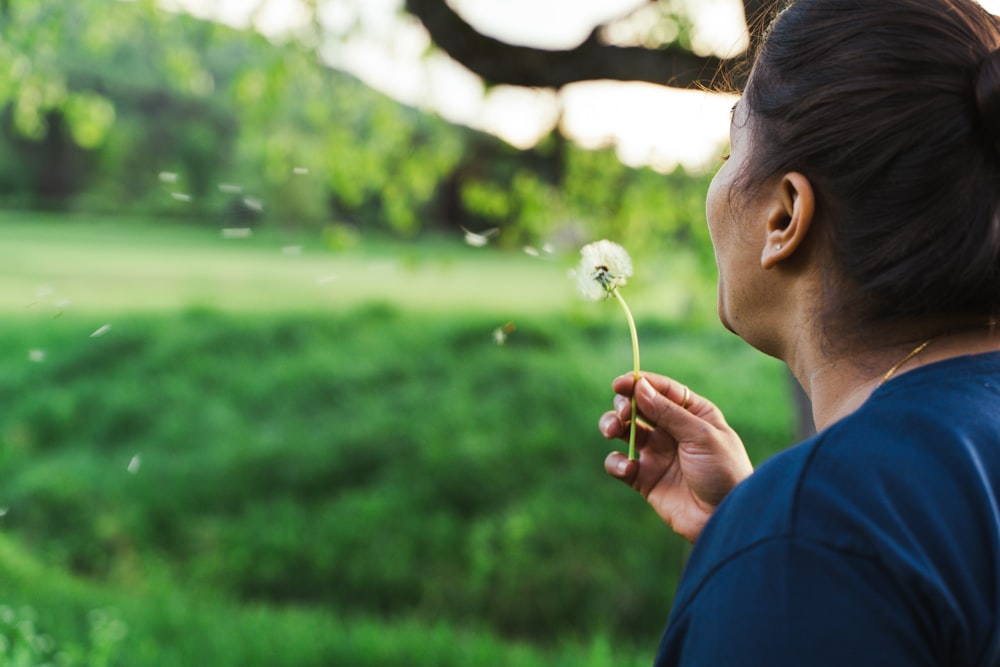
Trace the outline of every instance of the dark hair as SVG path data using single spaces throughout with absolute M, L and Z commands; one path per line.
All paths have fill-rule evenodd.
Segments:
M 1000 309 L 1000 21 L 973 0 L 796 0 L 779 13 L 761 43 L 742 102 L 750 108 L 753 157 L 741 180 L 745 191 L 777 174 L 799 170 L 812 181 L 817 197 L 817 222 L 833 260 L 836 294 L 830 294 L 836 314 L 858 324 L 958 313 L 994 316 Z

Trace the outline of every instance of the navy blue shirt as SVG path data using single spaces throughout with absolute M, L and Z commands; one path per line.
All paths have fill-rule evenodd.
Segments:
M 655 665 L 659 666 L 834 666 L 1000 666 L 1000 352 L 946 360 L 910 371 L 881 386 L 857 411 L 801 444 L 771 458 L 726 497 L 700 535 L 683 574 Z

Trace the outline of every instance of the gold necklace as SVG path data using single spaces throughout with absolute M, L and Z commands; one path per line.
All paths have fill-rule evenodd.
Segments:
M 917 346 L 887 371 L 877 386 L 880 387 L 890 380 L 901 367 L 916 356 L 933 342 L 942 337 L 958 333 L 964 329 L 956 329 L 939 334 L 928 339 Z M 986 322 L 986 326 L 990 327 L 991 335 L 995 330 L 998 323 L 995 319 L 991 319 Z
M 890 380 L 899 369 L 901 367 L 926 348 L 940 336 L 935 336 L 921 343 L 888 370 L 877 386 L 881 386 Z

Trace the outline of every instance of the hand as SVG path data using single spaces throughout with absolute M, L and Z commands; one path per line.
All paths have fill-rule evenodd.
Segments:
M 639 414 L 636 437 L 638 461 L 630 461 L 621 453 L 615 452 L 606 457 L 605 468 L 610 475 L 622 480 L 643 495 L 660 517 L 676 532 L 693 543 L 714 510 L 731 489 L 754 471 L 740 437 L 727 424 L 720 410 L 711 402 L 686 390 L 684 385 L 663 376 L 643 372 L 635 384 L 633 372 L 618 378 L 613 383 L 615 409 L 604 414 L 600 419 L 599 428 L 606 438 L 628 438 L 632 394 L 635 390 Z

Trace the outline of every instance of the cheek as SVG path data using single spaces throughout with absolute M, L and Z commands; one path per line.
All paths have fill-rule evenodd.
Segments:
M 729 217 L 729 180 L 726 172 L 728 166 L 724 166 L 713 179 L 706 194 L 706 217 L 710 236 L 714 245 L 718 251 L 719 234 L 726 224 Z

